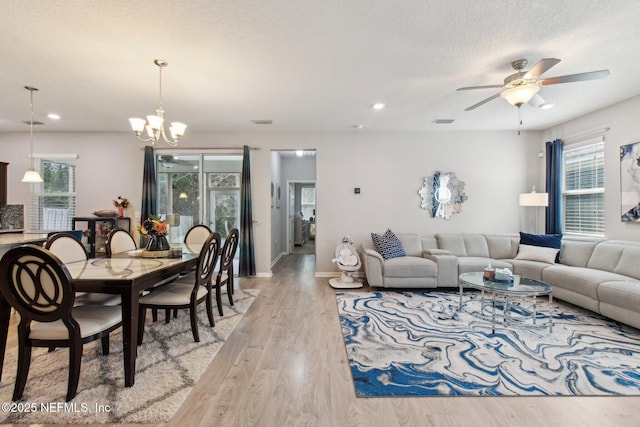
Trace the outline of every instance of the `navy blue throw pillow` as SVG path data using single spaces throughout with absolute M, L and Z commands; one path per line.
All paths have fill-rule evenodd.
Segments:
M 561 244 L 562 234 L 532 234 L 520 232 L 520 244 L 535 246 L 554 248 L 557 249 L 561 249 Z
M 520 244 L 558 249 L 561 249 L 561 244 L 562 234 L 532 234 L 520 232 Z M 559 262 L 560 256 L 560 251 L 556 256 L 556 262 Z
M 383 235 L 379 235 L 371 232 L 371 236 L 376 249 L 382 256 L 385 260 L 398 257 L 406 256 L 406 255 L 402 247 L 401 243 L 395 234 L 389 229 Z

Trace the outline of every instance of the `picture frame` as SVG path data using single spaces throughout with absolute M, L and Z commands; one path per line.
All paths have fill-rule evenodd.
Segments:
M 276 197 L 275 204 L 277 209 L 281 208 L 280 207 L 281 192 L 279 183 L 276 183 Z
M 623 222 L 640 223 L 640 142 L 636 142 L 629 144 L 620 146 L 620 190 L 621 220 Z

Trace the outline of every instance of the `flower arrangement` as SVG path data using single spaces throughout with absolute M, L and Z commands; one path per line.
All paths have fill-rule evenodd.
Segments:
M 114 205 L 119 208 L 127 208 L 129 203 L 127 199 L 120 196 L 117 196 L 119 197 L 115 200 L 114 201 Z
M 151 216 L 143 221 L 141 225 L 137 227 L 137 229 L 141 235 L 148 235 L 158 237 L 165 236 L 168 232 L 168 227 L 165 221 L 156 216 Z

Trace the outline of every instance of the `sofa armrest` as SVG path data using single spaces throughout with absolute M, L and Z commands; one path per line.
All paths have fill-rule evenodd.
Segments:
M 425 257 L 425 255 L 452 255 L 452 254 L 449 250 L 441 249 L 424 249 L 423 252 L 423 257 Z
M 370 286 L 377 287 L 383 287 L 384 259 L 379 253 L 371 249 L 365 248 L 363 251 L 363 261 L 366 278 Z
M 423 258 L 429 259 L 435 262 L 437 266 L 437 286 L 441 287 L 454 286 L 458 286 L 458 257 L 449 253 L 448 250 L 441 254 L 428 254 L 424 250 Z

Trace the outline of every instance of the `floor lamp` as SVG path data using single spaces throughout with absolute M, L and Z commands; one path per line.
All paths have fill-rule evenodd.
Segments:
M 532 191 L 529 193 L 523 193 L 519 195 L 519 205 L 521 206 L 544 207 L 548 207 L 548 193 L 537 193 L 534 185 Z M 536 226 L 536 233 L 539 233 L 538 226 L 538 219 L 537 208 L 535 212 Z

